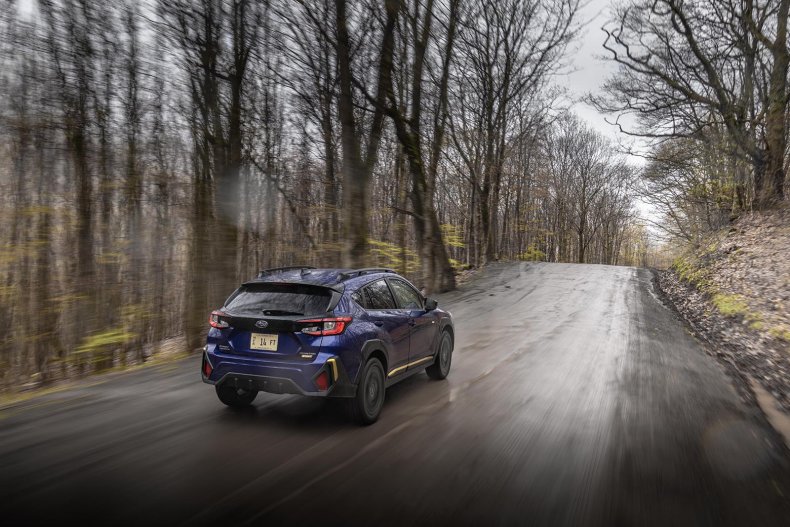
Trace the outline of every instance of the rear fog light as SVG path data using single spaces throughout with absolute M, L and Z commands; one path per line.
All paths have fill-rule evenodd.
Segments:
M 329 377 L 327 371 L 323 371 L 315 378 L 315 383 L 320 391 L 326 391 L 329 387 Z

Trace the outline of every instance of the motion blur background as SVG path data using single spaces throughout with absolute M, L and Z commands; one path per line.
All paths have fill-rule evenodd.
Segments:
M 201 524 L 309 523 L 468 525 L 787 525 L 790 507 L 790 423 L 790 210 L 785 195 L 790 93 L 787 0 L 0 0 L 0 433 L 0 518 L 10 524 Z M 390 266 L 453 312 L 456 335 L 451 374 L 441 382 L 417 374 L 388 389 L 382 419 L 367 428 L 352 426 L 334 400 L 263 393 L 243 412 L 225 408 L 199 377 L 208 314 L 260 269 L 292 264 L 332 267 Z
M 749 162 L 751 153 L 778 150 L 766 133 L 775 70 L 781 80 L 780 28 L 787 1 L 759 2 L 749 13 L 723 2 L 685 13 L 709 60 L 688 55 L 689 46 L 668 22 L 673 2 L 580 3 L 576 0 L 261 1 L 243 0 L 3 0 L 0 15 L 0 242 L 0 316 L 8 323 L 0 339 L 0 392 L 44 386 L 58 380 L 200 348 L 207 316 L 239 282 L 263 268 L 297 263 L 325 266 L 389 265 L 435 294 L 455 288 L 457 274 L 497 259 L 664 266 L 678 245 L 698 243 L 703 234 L 726 224 L 733 213 L 761 206 L 763 164 Z M 637 69 L 641 55 L 600 63 L 594 58 L 636 43 L 674 51 L 650 54 L 679 68 L 657 79 Z M 706 64 L 719 73 L 734 108 L 710 100 L 712 80 L 685 74 Z M 760 28 L 722 26 L 715 36 L 708 30 L 717 13 L 760 21 Z M 604 126 L 604 114 L 628 124 L 641 142 L 611 141 L 621 128 Z M 748 55 L 716 39 L 751 43 Z M 787 116 L 787 100 L 773 112 Z
M 566 110 L 571 101 L 560 87 L 569 64 L 565 54 L 582 26 L 576 0 L 496 2 L 481 9 L 463 1 L 405 3 L 396 15 L 382 2 L 352 2 L 346 8 L 348 48 L 341 49 L 334 2 L 264 2 L 241 0 L 103 2 L 91 0 L 4 2 L 1 17 L 0 181 L 3 189 L 0 309 L 9 324 L 0 349 L 0 389 L 44 385 L 55 380 L 200 347 L 208 311 L 220 305 L 238 282 L 263 268 L 295 263 L 329 266 L 390 265 L 435 292 L 453 288 L 453 273 L 497 258 L 644 264 L 647 240 L 644 226 L 634 219 L 631 169 L 604 137 Z M 572 164 L 599 163 L 582 188 L 569 172 Z M 487 35 L 508 43 L 509 54 L 485 41 Z M 391 54 L 391 72 L 380 72 L 381 54 Z M 404 153 L 417 144 L 419 161 Z

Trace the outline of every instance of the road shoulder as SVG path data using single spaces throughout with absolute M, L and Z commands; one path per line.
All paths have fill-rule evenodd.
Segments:
M 779 443 L 783 444 L 786 453 L 790 455 L 790 399 L 787 388 L 790 381 L 783 372 L 790 371 L 790 359 L 771 348 L 766 347 L 742 334 L 742 330 L 715 309 L 707 295 L 682 279 L 672 270 L 663 271 L 653 270 L 653 284 L 660 299 L 701 343 L 704 350 L 722 364 L 741 398 L 747 403 L 757 408 L 761 416 L 769 425 Z

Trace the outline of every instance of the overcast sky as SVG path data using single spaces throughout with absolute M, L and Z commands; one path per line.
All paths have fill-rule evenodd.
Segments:
M 601 56 L 608 56 L 602 46 L 605 40 L 605 35 L 601 28 L 609 17 L 612 0 L 587 0 L 580 17 L 585 25 L 575 45 L 571 50 L 572 55 L 571 64 L 573 69 L 571 73 L 558 79 L 558 83 L 568 89 L 572 98 L 577 100 L 589 92 L 597 93 L 607 77 L 616 72 L 616 67 L 610 62 L 603 60 Z M 573 107 L 573 111 L 602 133 L 615 140 L 623 139 L 616 126 L 607 124 L 603 115 L 596 111 L 593 107 L 578 101 Z M 614 116 L 609 116 L 610 121 L 614 120 Z
M 611 123 L 618 117 L 614 115 L 604 116 L 591 106 L 579 100 L 588 93 L 600 93 L 602 86 L 606 79 L 617 71 L 617 65 L 606 59 L 611 55 L 602 47 L 607 35 L 600 29 L 611 17 L 611 5 L 619 0 L 588 0 L 582 10 L 580 19 L 585 23 L 584 27 L 575 44 L 571 49 L 571 72 L 557 79 L 558 84 L 568 89 L 570 98 L 574 101 L 572 110 L 596 129 L 617 143 L 624 149 L 628 148 L 637 151 L 644 150 L 644 142 L 619 132 L 619 127 L 606 123 L 607 118 Z M 620 122 L 627 128 L 633 127 L 634 119 L 630 116 L 620 117 Z M 643 165 L 645 161 L 642 156 L 630 156 L 630 161 L 636 165 Z
M 576 46 L 572 50 L 572 72 L 558 79 L 558 83 L 569 90 L 569 96 L 576 101 L 571 109 L 593 127 L 623 147 L 638 150 L 642 143 L 620 133 L 618 127 L 608 124 L 605 117 L 594 108 L 580 101 L 581 97 L 588 93 L 598 93 L 607 77 L 616 72 L 617 68 L 613 63 L 602 59 L 609 54 L 602 48 L 606 37 L 601 28 L 610 17 L 612 3 L 617 0 L 587 0 L 587 4 L 582 8 L 581 18 L 585 23 L 582 33 L 577 40 Z M 641 200 L 637 200 L 637 208 L 641 217 L 656 222 L 655 212 Z M 646 162 L 643 157 L 631 155 L 628 160 L 634 165 L 641 166 Z M 632 118 L 620 118 L 623 124 L 634 123 Z M 614 121 L 616 116 L 608 116 L 609 121 Z M 654 228 L 649 231 L 655 235 Z

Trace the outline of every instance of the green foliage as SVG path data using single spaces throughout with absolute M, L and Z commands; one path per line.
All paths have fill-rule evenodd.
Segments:
M 69 307 L 69 305 L 78 303 L 84 301 L 88 299 L 88 295 L 81 293 L 73 293 L 69 294 L 64 294 L 52 297 L 51 301 L 60 305 L 60 309 L 65 309 Z
M 16 293 L 17 289 L 14 285 L 4 285 L 0 284 L 0 297 L 3 301 L 7 301 L 13 297 Z
M 790 342 L 790 329 L 786 327 L 783 327 L 774 327 L 769 330 L 770 335 L 776 338 L 781 339 L 787 342 Z
M 405 270 L 406 273 L 413 273 L 419 271 L 419 264 L 417 252 L 407 248 L 403 248 L 395 244 L 369 238 L 368 242 L 370 246 L 370 255 L 376 261 L 376 265 L 381 265 L 399 270 Z
M 26 259 L 33 259 L 39 250 L 46 245 L 43 241 L 37 240 L 31 240 L 26 242 L 18 242 L 14 244 L 6 244 L 0 248 L 0 266 L 6 267 L 16 263 L 22 262 Z
M 22 214 L 28 216 L 35 216 L 49 214 L 54 214 L 57 210 L 53 207 L 40 205 L 36 206 L 35 205 L 23 208 L 21 211 Z
M 128 323 L 132 323 L 136 321 L 152 319 L 154 315 L 146 304 L 137 303 L 139 304 L 128 304 L 121 307 L 121 316 L 124 321 Z
M 710 283 L 708 275 L 708 270 L 701 266 L 696 258 L 692 256 L 679 256 L 673 262 L 672 267 L 681 279 L 693 285 L 702 291 L 711 294 L 715 293 Z
M 765 324 L 760 320 L 753 320 L 749 325 L 750 328 L 757 331 L 761 331 L 765 328 Z
M 460 227 L 452 224 L 442 224 L 441 227 L 442 235 L 445 245 L 449 247 L 461 248 L 465 247 Z
M 694 184 L 689 187 L 687 193 L 688 197 L 694 200 L 701 201 L 712 201 L 718 203 L 730 203 L 735 192 L 735 186 L 732 182 L 724 180 L 712 180 L 710 181 L 701 181 Z
M 135 334 L 127 331 L 122 328 L 113 328 L 85 337 L 74 353 L 80 354 L 105 351 L 109 348 L 116 347 L 126 343 L 135 338 Z
M 533 245 L 530 245 L 524 252 L 518 255 L 518 259 L 524 261 L 545 261 L 546 254 Z
M 712 242 L 699 251 L 699 256 L 689 254 L 677 257 L 671 266 L 681 279 L 691 284 L 700 291 L 709 295 L 712 303 L 719 313 L 727 317 L 742 317 L 745 324 L 754 331 L 763 331 L 766 325 L 761 314 L 750 309 L 746 299 L 743 295 L 722 293 L 711 280 L 710 271 L 703 263 L 707 256 L 715 252 L 718 248 L 718 243 Z
M 107 265 L 119 265 L 125 262 L 126 258 L 126 254 L 119 252 L 107 251 L 99 254 L 96 259 L 97 263 Z
M 723 315 L 731 317 L 741 315 L 745 316 L 749 314 L 749 310 L 744 298 L 742 295 L 734 294 L 729 295 L 725 294 L 715 294 L 712 298 L 712 302 L 719 312 Z

